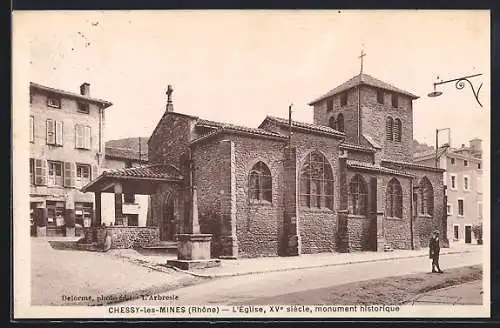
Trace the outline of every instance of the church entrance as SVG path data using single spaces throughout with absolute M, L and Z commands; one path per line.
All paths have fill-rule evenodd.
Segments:
M 176 231 L 176 222 L 175 199 L 173 195 L 169 195 L 163 204 L 162 223 L 160 227 L 160 241 L 172 241 L 175 239 Z

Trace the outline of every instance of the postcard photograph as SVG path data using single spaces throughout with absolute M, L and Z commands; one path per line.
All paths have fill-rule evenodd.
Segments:
M 325 318 L 490 317 L 490 11 L 471 10 L 160 10 L 156 11 L 14 11 L 12 40 L 13 68 L 13 318 L 210 318 Z

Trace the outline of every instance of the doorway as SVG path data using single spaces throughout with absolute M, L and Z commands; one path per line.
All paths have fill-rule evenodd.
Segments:
M 465 228 L 465 243 L 471 243 L 472 235 L 471 227 L 470 225 L 466 225 Z
M 172 241 L 175 239 L 176 231 L 176 216 L 175 203 L 175 199 L 171 193 L 166 199 L 163 205 L 162 222 L 160 228 L 160 241 Z

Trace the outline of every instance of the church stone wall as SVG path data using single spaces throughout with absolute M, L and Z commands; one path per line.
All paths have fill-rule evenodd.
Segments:
M 353 160 L 365 162 L 369 163 L 373 163 L 374 157 L 373 153 L 371 153 L 356 151 L 348 149 L 347 148 L 348 155 L 348 159 Z
M 445 222 L 443 224 L 443 216 L 446 209 L 444 203 L 444 190 L 442 173 L 438 172 L 428 172 L 415 170 L 413 173 L 418 177 L 415 180 L 415 185 L 418 185 L 422 177 L 426 176 L 432 184 L 434 195 L 434 212 L 432 217 L 428 216 L 424 216 L 420 214 L 420 198 L 417 202 L 417 228 L 416 232 L 418 236 L 415 243 L 420 242 L 420 247 L 428 247 L 428 242 L 432 232 L 437 229 L 441 231 L 441 235 L 445 237 L 443 226 Z
M 303 254 L 323 252 L 334 252 L 336 248 L 337 230 L 337 218 L 336 211 L 338 207 L 339 190 L 338 181 L 338 165 L 339 145 L 341 140 L 329 137 L 324 137 L 303 133 L 295 132 L 292 138 L 292 146 L 297 147 L 297 156 L 298 160 L 297 173 L 300 178 L 300 171 L 307 154 L 316 150 L 320 151 L 329 161 L 333 171 L 334 180 L 334 205 L 333 210 L 325 209 L 316 209 L 304 207 L 299 205 L 299 230 L 301 238 L 301 250 Z M 300 196 L 300 187 L 298 192 Z
M 352 200 L 349 194 L 348 199 L 348 207 L 349 211 L 348 216 L 348 224 L 347 226 L 349 238 L 349 251 L 366 251 L 370 250 L 374 251 L 376 246 L 376 218 L 370 209 L 373 207 L 371 203 L 374 196 L 373 193 L 377 191 L 370 188 L 370 181 L 375 175 L 371 173 L 356 171 L 348 168 L 347 177 L 347 190 L 350 191 L 350 182 L 358 173 L 365 181 L 368 194 L 367 215 L 365 216 L 354 215 L 352 212 Z
M 231 213 L 230 202 L 226 201 L 234 191 L 236 199 L 236 237 L 238 245 L 238 257 L 278 256 L 281 245 L 283 230 L 283 151 L 285 143 L 273 140 L 227 134 L 200 143 L 193 147 L 193 155 L 195 162 L 195 182 L 197 186 L 200 226 L 203 233 L 213 233 L 212 252 L 213 257 L 220 255 L 223 242 L 220 238 L 224 232 L 230 231 L 230 227 L 225 227 L 226 221 L 222 219 L 223 213 Z M 272 179 L 272 203 L 250 201 L 248 190 L 249 175 L 251 168 L 259 161 L 264 162 L 271 171 Z M 231 165 L 233 166 L 236 181 L 235 190 L 231 190 Z M 231 152 L 227 142 L 234 142 L 234 159 L 231 159 Z
M 391 92 L 385 91 L 384 95 L 384 104 L 377 103 L 377 93 L 375 88 L 367 87 L 362 87 L 361 92 L 362 116 L 362 133 L 371 136 L 378 144 L 382 146 L 382 157 L 385 159 L 408 161 L 412 160 L 413 122 L 412 106 L 411 99 L 403 95 L 398 95 L 398 108 L 393 108 L 391 102 Z M 394 119 L 399 118 L 402 122 L 402 131 L 401 142 L 391 141 L 387 140 L 385 129 L 386 116 L 390 116 Z
M 376 250 L 377 219 L 375 214 L 372 209 L 375 208 L 379 212 L 384 213 L 382 224 L 383 226 L 377 228 L 382 229 L 386 244 L 390 246 L 394 249 L 411 249 L 411 230 L 410 226 L 411 214 L 410 206 L 411 198 L 411 193 L 410 178 L 399 176 L 396 177 L 400 183 L 402 188 L 402 202 L 403 218 L 395 218 L 387 217 L 386 212 L 386 189 L 389 182 L 393 177 L 392 175 L 367 173 L 350 169 L 347 176 L 347 184 L 349 185 L 353 177 L 357 174 L 362 176 L 367 185 L 368 197 L 368 215 L 364 216 L 358 216 L 351 213 L 348 216 L 349 251 L 359 251 Z M 374 178 L 378 179 L 377 188 L 382 188 L 381 192 L 371 188 L 370 180 Z M 373 196 L 382 198 L 376 202 L 383 205 L 377 208 L 371 204 Z M 348 208 L 351 209 L 351 199 L 349 196 L 348 200 L 349 204 Z M 377 193 L 377 196 L 373 195 L 373 193 Z
M 189 149 L 190 136 L 194 119 L 191 117 L 173 112 L 169 112 L 165 113 L 156 129 L 153 133 L 149 140 L 148 147 L 148 160 L 150 164 L 159 163 L 165 163 L 172 164 L 180 168 L 180 155 Z
M 443 216 L 446 210 L 444 202 L 443 172 L 436 171 L 431 168 L 429 170 L 416 168 L 408 168 L 405 172 L 416 176 L 412 183 L 414 187 L 418 186 L 422 178 L 426 176 L 432 185 L 434 194 L 434 207 L 433 216 L 427 216 L 420 214 L 420 196 L 418 195 L 417 202 L 416 215 L 414 223 L 414 245 L 417 247 L 428 247 L 428 241 L 433 231 L 439 229 L 444 237 L 447 223 L 442 220 L 448 221 Z M 383 165 L 388 167 L 392 166 L 388 163 Z M 396 166 L 391 167 L 395 169 Z
M 403 218 L 391 218 L 384 214 L 384 234 L 386 243 L 393 249 L 411 249 L 411 230 L 412 232 L 411 223 L 411 179 L 405 177 L 400 176 L 396 177 L 401 185 L 402 191 L 402 204 Z M 387 197 L 386 189 L 389 182 L 393 176 L 386 175 L 382 177 L 384 189 L 383 196 L 384 194 L 384 204 L 386 204 L 386 195 Z M 385 214 L 385 209 L 383 209 Z
M 348 94 L 347 104 L 345 106 L 341 106 L 340 99 L 340 95 L 333 96 L 333 111 L 327 111 L 327 98 L 314 105 L 314 124 L 329 126 L 329 121 L 331 116 L 337 117 L 339 113 L 342 113 L 344 117 L 344 130 L 349 139 L 357 138 L 358 125 L 357 106 L 357 89 L 347 90 Z
M 230 144 L 224 142 L 222 137 L 218 137 L 208 141 L 195 144 L 192 148 L 192 153 L 194 164 L 194 183 L 197 187 L 198 205 L 198 214 L 200 225 L 200 229 L 202 233 L 212 234 L 212 256 L 215 257 L 222 255 L 222 236 L 230 234 L 231 228 L 226 226 L 231 224 L 230 217 L 225 217 L 231 213 L 231 205 L 230 200 L 232 191 L 231 186 L 231 149 Z
M 279 255 L 283 238 L 284 207 L 283 196 L 284 192 L 283 169 L 284 149 L 286 143 L 276 140 L 238 136 L 229 136 L 235 143 L 236 189 L 236 201 L 237 205 L 236 216 L 237 222 L 236 226 L 240 257 L 271 256 Z M 249 174 L 252 167 L 259 161 L 265 163 L 271 172 L 272 178 L 272 203 L 264 202 L 257 202 L 250 200 L 248 191 Z

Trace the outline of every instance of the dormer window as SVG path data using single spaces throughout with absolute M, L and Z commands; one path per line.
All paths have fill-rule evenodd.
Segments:
M 380 89 L 378 89 L 377 92 L 377 102 L 380 104 L 384 104 L 384 91 Z
M 87 103 L 82 102 L 78 102 L 78 112 L 88 114 L 89 112 L 89 104 Z
M 346 106 L 347 104 L 347 92 L 343 92 L 340 96 L 340 100 L 341 106 Z
M 59 98 L 55 97 L 48 97 L 47 100 L 47 106 L 55 108 L 61 108 L 61 100 Z
M 396 94 L 392 94 L 392 107 L 397 108 L 398 106 L 398 95 Z
M 327 112 L 329 112 L 333 110 L 333 98 L 328 98 L 326 102 Z

